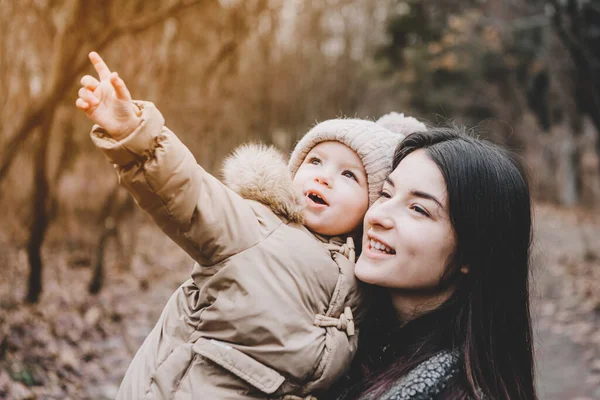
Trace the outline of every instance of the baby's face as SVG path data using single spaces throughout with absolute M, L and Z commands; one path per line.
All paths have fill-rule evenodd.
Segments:
M 352 149 L 337 141 L 328 141 L 317 144 L 308 154 L 296 174 L 293 180 L 294 187 L 303 195 L 306 201 L 306 207 L 303 212 L 305 224 L 311 230 L 322 235 L 333 236 L 352 233 L 359 227 L 368 208 L 369 200 L 367 178 L 363 165 L 359 157 Z

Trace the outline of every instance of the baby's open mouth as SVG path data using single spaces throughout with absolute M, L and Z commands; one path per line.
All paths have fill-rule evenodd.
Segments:
M 318 204 L 324 205 L 328 205 L 328 203 L 317 194 L 315 193 L 308 193 L 307 196 L 309 198 L 314 202 Z

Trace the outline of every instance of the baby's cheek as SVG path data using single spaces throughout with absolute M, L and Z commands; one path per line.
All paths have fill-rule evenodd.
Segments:
M 366 210 L 361 207 L 354 206 L 345 211 L 341 217 L 349 221 L 353 226 L 355 228 L 362 224 Z

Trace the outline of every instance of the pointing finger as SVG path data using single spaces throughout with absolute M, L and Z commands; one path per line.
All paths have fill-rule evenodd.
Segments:
M 100 78 L 100 80 L 108 79 L 110 77 L 111 71 L 101 57 L 96 52 L 92 52 L 90 53 L 89 54 L 89 58 L 97 72 Z
M 91 91 L 93 91 L 97 88 L 100 83 L 97 79 L 89 75 L 85 75 L 85 76 L 81 78 L 80 82 L 81 86 L 82 86 Z

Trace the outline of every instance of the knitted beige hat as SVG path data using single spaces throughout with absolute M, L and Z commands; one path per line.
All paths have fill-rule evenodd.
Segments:
M 376 122 L 358 119 L 333 119 L 322 122 L 313 127 L 296 145 L 291 155 L 288 166 L 293 178 L 307 155 L 317 144 L 326 141 L 338 141 L 344 144 L 356 152 L 363 163 L 367 176 L 369 195 L 369 206 L 375 201 L 391 168 L 393 153 L 398 143 L 407 135 L 414 132 L 426 130 L 426 126 L 413 117 L 406 117 L 402 114 L 393 112 L 382 117 Z

